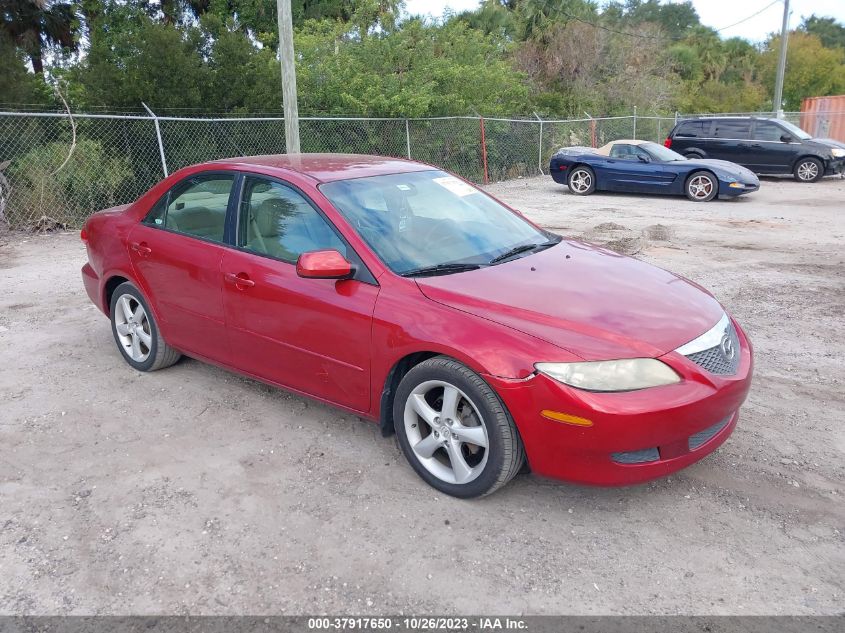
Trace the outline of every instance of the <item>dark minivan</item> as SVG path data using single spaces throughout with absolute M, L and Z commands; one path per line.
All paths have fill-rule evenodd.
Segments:
M 845 144 L 835 140 L 814 138 L 800 128 L 784 120 L 752 117 L 715 117 L 680 120 L 671 131 L 663 145 L 689 158 L 721 159 L 739 164 L 759 174 L 793 174 L 796 180 L 803 182 L 815 182 L 825 175 L 842 173 L 845 168 Z

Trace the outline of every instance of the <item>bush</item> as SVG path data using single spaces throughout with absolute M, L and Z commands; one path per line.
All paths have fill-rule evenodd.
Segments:
M 13 160 L 8 170 L 10 189 L 6 212 L 8 220 L 12 226 L 22 227 L 36 223 L 43 215 L 67 226 L 79 226 L 94 211 L 127 201 L 126 190 L 132 186 L 133 173 L 126 158 L 108 156 L 99 142 L 83 139 L 77 142 L 74 153 L 65 165 L 55 174 L 67 157 L 70 146 L 66 143 L 50 143 L 36 148 Z

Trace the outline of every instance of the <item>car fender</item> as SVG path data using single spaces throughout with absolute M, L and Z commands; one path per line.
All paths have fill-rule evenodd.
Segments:
M 448 356 L 462 363 L 478 374 L 514 379 L 526 379 L 535 372 L 534 363 L 550 358 L 561 359 L 570 356 L 573 361 L 581 359 L 548 342 L 509 327 L 431 300 L 422 293 L 413 280 L 393 276 L 381 280 L 383 287 L 376 302 L 373 316 L 371 381 L 373 417 L 378 418 L 380 414 L 382 394 L 392 371 L 404 359 L 412 355 L 431 354 Z M 398 319 L 398 314 L 405 314 L 408 318 Z M 405 323 L 404 327 L 396 326 L 397 321 Z
M 795 160 L 791 163 L 790 167 L 790 171 L 794 171 L 795 168 L 801 160 L 808 158 L 813 158 L 820 161 L 822 165 L 823 170 L 827 170 L 830 159 L 829 157 L 822 157 L 819 153 L 812 151 L 804 151 L 799 154 Z

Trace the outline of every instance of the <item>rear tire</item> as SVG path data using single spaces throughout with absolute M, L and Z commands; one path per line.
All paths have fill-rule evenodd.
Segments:
M 718 195 L 719 184 L 717 179 L 712 173 L 705 171 L 696 171 L 689 176 L 685 184 L 685 193 L 687 198 L 695 202 L 706 202 L 711 200 Z
M 812 157 L 806 157 L 799 160 L 796 164 L 793 173 L 795 180 L 805 183 L 810 183 L 818 181 L 823 177 L 824 171 L 823 165 L 821 161 Z
M 124 282 L 114 290 L 110 304 L 110 317 L 114 339 L 126 362 L 136 370 L 146 372 L 158 370 L 172 365 L 180 359 L 181 353 L 168 345 L 163 339 L 146 300 L 138 289 L 132 283 Z
M 404 376 L 397 390 L 393 407 L 394 425 L 400 446 L 411 466 L 424 481 L 442 493 L 461 498 L 474 498 L 490 494 L 510 481 L 520 470 L 525 459 L 524 446 L 514 423 L 495 391 L 477 374 L 464 365 L 448 357 L 438 356 L 425 361 L 414 367 Z
M 567 182 L 570 192 L 576 195 L 588 195 L 594 192 L 596 185 L 594 172 L 590 167 L 583 165 L 579 165 L 572 170 L 569 174 Z

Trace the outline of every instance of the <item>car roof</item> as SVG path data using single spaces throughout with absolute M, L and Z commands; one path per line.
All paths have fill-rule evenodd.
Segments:
M 649 143 L 653 143 L 649 141 L 633 139 L 619 139 L 610 142 L 599 148 L 594 152 L 602 155 L 609 155 L 611 149 L 613 145 L 620 144 L 624 144 L 633 145 L 637 146 Z
M 413 161 L 397 158 L 360 154 L 303 153 L 301 154 L 282 154 L 227 158 L 204 163 L 218 167 L 257 167 L 273 169 L 288 172 L 293 171 L 310 177 L 320 182 L 326 182 L 381 175 L 422 171 L 436 169 L 429 165 Z

